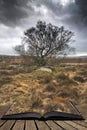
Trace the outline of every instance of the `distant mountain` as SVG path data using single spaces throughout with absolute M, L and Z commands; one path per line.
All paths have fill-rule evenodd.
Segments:
M 87 56 L 79 56 L 79 58 L 87 58 Z

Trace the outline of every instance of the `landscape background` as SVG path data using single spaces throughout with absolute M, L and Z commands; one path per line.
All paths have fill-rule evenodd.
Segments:
M 67 101 L 72 100 L 77 106 L 84 107 L 85 111 L 87 107 L 87 59 L 86 57 L 72 58 L 68 58 L 62 59 L 64 58 L 56 59 L 50 59 L 47 63 L 46 67 L 43 68 L 48 69 L 48 70 L 41 69 L 41 67 L 37 66 L 33 62 L 31 56 L 30 59 L 25 61 L 22 57 L 16 56 L 2 56 L 4 55 L 0 56 L 0 105 L 2 105 L 13 104 L 12 108 L 10 112 L 11 113 L 23 112 L 28 111 L 36 111 L 42 113 L 49 111 L 57 110 L 60 111 L 65 111 L 69 112 L 69 106 L 66 105 Z
M 68 111 L 69 113 L 69 108 L 65 105 L 67 101 L 72 100 L 78 107 L 82 111 L 84 115 L 87 115 L 86 108 L 87 110 L 87 0 L 0 0 L 0 106 L 9 104 L 13 104 L 12 108 L 10 112 L 11 113 L 23 112 L 28 111 L 36 111 L 42 113 L 53 110 L 64 111 Z M 24 58 L 18 55 L 14 49 L 14 46 L 21 45 L 23 36 L 25 31 L 30 28 L 35 26 L 38 20 L 44 21 L 48 24 L 49 23 L 58 27 L 63 26 L 67 29 L 73 32 L 74 34 L 73 38 L 74 42 L 70 46 L 76 49 L 74 54 L 69 54 L 67 58 L 54 58 L 49 59 L 46 65 L 43 69 L 35 64 L 31 57 Z

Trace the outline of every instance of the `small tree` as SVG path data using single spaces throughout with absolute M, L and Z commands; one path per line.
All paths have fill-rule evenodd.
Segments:
M 21 45 L 16 46 L 15 49 L 20 55 L 25 56 L 33 56 L 39 65 L 45 65 L 46 61 L 47 61 L 47 57 L 62 55 L 65 55 L 72 50 L 74 49 L 67 43 L 73 42 L 72 41 L 73 32 L 69 31 L 70 30 L 65 30 L 63 26 L 59 27 L 53 25 L 49 23 L 50 24 L 46 24 L 46 23 L 42 21 L 38 21 L 36 25 L 36 27 L 33 27 L 25 31 L 24 34 L 23 40 Z

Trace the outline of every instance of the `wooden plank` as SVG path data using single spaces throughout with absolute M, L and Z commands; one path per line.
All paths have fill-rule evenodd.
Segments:
M 0 120 L 0 127 L 7 121 L 4 120 Z
M 26 120 L 25 126 L 25 130 L 37 130 L 36 126 L 34 122 L 35 121 Z
M 72 126 L 80 130 L 87 130 L 87 128 L 84 127 L 72 121 L 64 121 L 66 122 Z
M 58 125 L 62 126 L 64 129 L 69 130 L 77 130 L 77 129 L 68 124 L 63 121 L 55 121 Z
M 17 120 L 12 130 L 24 130 L 24 120 Z
M 46 122 L 51 129 L 52 130 L 63 130 L 63 126 L 62 128 L 60 125 L 58 125 L 52 121 L 46 121 Z
M 74 121 L 74 122 L 87 128 L 87 122 L 81 121 Z
M 38 130 L 50 130 L 50 128 L 46 125 L 44 121 L 35 121 L 38 128 Z
M 0 127 L 0 130 L 10 130 L 14 124 L 16 122 L 13 120 L 8 120 L 5 124 Z
M 4 114 L 8 109 L 9 109 L 10 105 L 6 105 L 8 106 L 0 106 L 0 119 Z

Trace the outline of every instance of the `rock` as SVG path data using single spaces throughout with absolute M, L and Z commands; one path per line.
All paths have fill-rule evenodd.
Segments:
M 53 71 L 49 68 L 44 67 L 40 67 L 40 69 L 37 69 L 43 71 L 51 72 Z

